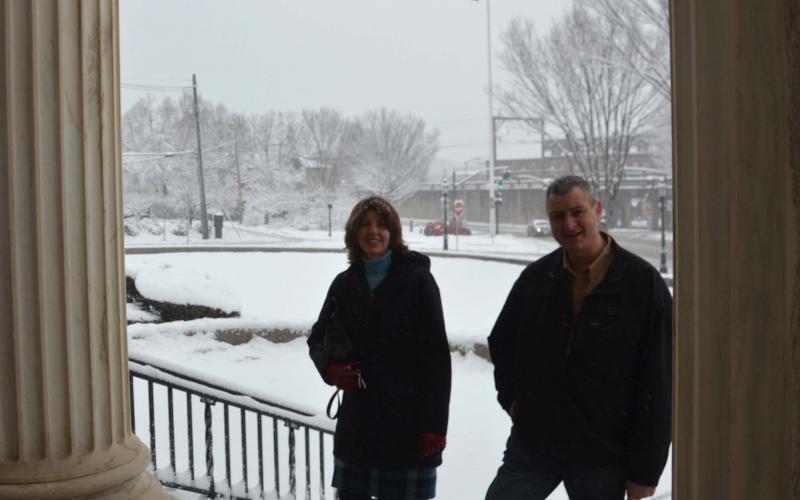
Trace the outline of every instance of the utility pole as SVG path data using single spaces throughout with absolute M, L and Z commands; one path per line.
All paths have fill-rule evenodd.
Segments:
M 236 173 L 237 199 L 237 209 L 239 216 L 239 221 L 240 225 L 243 224 L 243 209 L 241 193 L 241 179 L 240 172 L 239 149 L 239 135 L 241 122 L 239 117 L 236 117 L 234 131 L 235 136 L 234 149 Z
M 454 213 L 453 211 L 454 219 L 455 238 L 456 244 L 456 251 L 459 247 L 459 234 L 461 225 L 460 221 L 460 217 L 456 215 L 454 207 Z M 456 174 L 455 167 L 453 167 L 452 172 L 452 182 L 451 200 L 454 204 L 456 200 Z
M 488 99 L 490 152 L 488 164 L 488 185 L 489 205 L 490 209 L 489 218 L 490 234 L 493 240 L 496 233 L 496 228 L 493 223 L 495 220 L 495 176 L 494 171 L 496 154 L 495 141 L 495 126 L 493 108 L 492 62 L 491 16 L 490 15 L 490 0 L 486 0 L 487 41 L 488 77 Z
M 205 197 L 204 179 L 203 174 L 202 154 L 200 125 L 198 100 L 197 95 L 197 85 L 196 76 L 194 73 L 192 78 L 193 84 L 194 107 L 196 125 L 197 147 L 198 171 L 198 182 L 199 186 L 201 226 L 202 236 L 204 240 L 209 238 L 208 224 Z M 188 236 L 188 227 L 187 234 Z
M 447 219 L 448 197 L 448 186 L 446 172 L 442 179 L 441 198 L 443 210 L 443 220 L 442 224 L 443 228 L 443 250 L 448 250 L 448 223 Z

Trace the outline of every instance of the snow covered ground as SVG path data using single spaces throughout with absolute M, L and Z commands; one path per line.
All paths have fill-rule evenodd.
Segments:
M 282 401 L 293 400 L 322 414 L 332 389 L 321 381 L 308 356 L 304 338 L 277 345 L 257 337 L 246 344 L 234 346 L 215 341 L 210 334 L 183 335 L 179 326 L 159 328 L 155 325 L 131 325 L 129 329 L 129 349 L 132 356 L 145 356 L 174 364 L 180 364 L 191 370 L 198 370 L 234 381 L 237 386 L 250 388 L 254 393 L 269 394 Z M 444 463 L 439 472 L 438 498 L 448 500 L 481 500 L 499 465 L 511 422 L 496 403 L 491 364 L 472 354 L 463 355 L 453 352 L 453 383 L 448 444 L 443 457 Z M 146 405 L 144 387 L 137 387 L 137 422 L 146 422 Z M 671 472 L 669 465 L 657 494 L 669 491 Z M 567 498 L 562 486 L 549 497 L 554 500 L 563 500 Z M 165 440 L 160 440 L 159 457 L 168 457 L 168 447 Z M 145 426 L 139 425 L 136 431 L 147 444 L 149 438 Z M 232 443 L 238 443 L 236 431 L 232 436 Z M 234 472 L 238 456 L 234 448 Z M 234 475 L 234 484 L 241 476 Z M 303 484 L 300 476 L 299 487 Z
M 188 253 L 126 256 L 127 272 L 147 284 L 148 290 L 161 296 L 206 301 L 204 305 L 237 304 L 243 317 L 236 319 L 201 320 L 157 325 L 129 325 L 129 353 L 222 379 L 279 400 L 293 402 L 322 414 L 331 390 L 320 379 L 308 357 L 304 338 L 279 345 L 257 337 L 239 346 L 216 341 L 210 332 L 223 326 L 277 327 L 307 329 L 316 317 L 331 279 L 347 265 L 344 253 Z M 448 444 L 440 474 L 438 499 L 481 499 L 500 462 L 511 421 L 496 404 L 491 364 L 475 355 L 452 354 L 454 374 Z M 522 265 L 472 260 L 433 257 L 432 270 L 442 292 L 445 319 L 451 343 L 467 344 L 484 341 Z M 486 246 L 503 255 L 529 255 L 531 259 L 555 246 L 551 241 L 497 237 L 493 245 L 488 237 L 473 236 L 459 240 L 467 252 L 486 253 Z M 341 247 L 341 236 L 329 239 L 326 232 L 295 232 L 286 230 L 275 245 L 294 246 Z M 442 240 L 414 235 L 408 238 L 413 249 L 425 250 Z M 147 411 L 146 392 L 136 386 L 137 412 Z M 669 491 L 671 472 L 668 465 L 658 494 Z M 137 425 L 137 433 L 148 443 L 146 426 Z M 160 457 L 168 456 L 163 439 L 158 446 Z M 550 498 L 565 499 L 565 492 L 560 487 Z M 146 422 L 146 413 L 137 414 L 137 422 Z
M 159 331 L 149 325 L 133 325 L 129 328 L 130 334 L 129 350 L 132 357 L 147 355 L 169 362 L 184 364 L 187 368 L 197 370 L 200 366 L 207 373 L 221 375 L 257 393 L 274 395 L 279 400 L 296 400 L 322 414 L 332 391 L 330 387 L 323 383 L 308 357 L 304 338 L 283 344 L 274 344 L 257 337 L 246 344 L 234 346 L 217 342 L 208 334 L 198 334 L 188 337 L 176 330 L 171 332 Z M 480 499 L 490 482 L 499 463 L 510 426 L 510 420 L 496 403 L 490 364 L 471 354 L 465 356 L 455 353 L 453 357 L 453 383 L 450 428 L 448 434 L 448 444 L 440 474 L 438 499 Z M 146 400 L 139 405 L 138 400 L 147 398 L 143 387 L 136 387 L 137 407 L 142 408 L 136 422 L 146 422 Z M 137 432 L 146 444 L 149 439 L 145 425 L 137 425 Z M 162 439 L 158 457 L 168 457 L 168 446 Z M 231 442 L 238 443 L 235 433 Z M 234 484 L 241 476 L 235 475 Z

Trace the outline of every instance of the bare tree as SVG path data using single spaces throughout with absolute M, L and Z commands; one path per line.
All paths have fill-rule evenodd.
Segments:
M 351 119 L 332 109 L 307 110 L 301 113 L 269 111 L 259 115 L 240 115 L 200 98 L 206 197 L 210 208 L 247 223 L 262 223 L 268 218 L 279 223 L 291 220 L 295 223 L 312 227 L 327 219 L 327 203 L 351 203 L 353 194 L 339 182 L 353 179 L 353 173 L 369 182 L 368 188 L 395 199 L 402 199 L 419 183 L 437 150 L 437 133 L 426 131 L 424 123 L 415 117 L 384 110 L 367 113 L 360 121 Z M 155 208 L 166 217 L 195 217 L 198 196 L 196 156 L 194 150 L 194 116 L 192 100 L 184 95 L 176 100 L 166 99 L 158 103 L 152 98 L 142 99 L 122 116 L 126 208 L 143 212 Z
M 302 130 L 298 143 L 298 159 L 304 162 L 304 166 L 307 171 L 315 170 L 318 186 L 326 190 L 334 190 L 338 184 L 345 176 L 350 162 L 351 149 L 354 138 L 354 125 L 338 111 L 331 108 L 324 107 L 317 110 L 306 109 L 301 112 L 301 120 Z
M 644 79 L 669 102 L 671 98 L 671 85 L 669 15 L 669 0 L 575 0 L 580 7 L 602 18 L 616 29 L 616 38 L 610 41 L 616 50 L 616 58 L 604 62 L 617 65 L 621 68 L 636 73 Z
M 241 152 L 243 164 L 243 203 L 245 211 L 252 208 L 256 211 L 269 212 L 279 211 L 280 200 L 279 193 L 302 191 L 304 185 L 302 168 L 297 163 L 302 125 L 297 114 L 270 111 L 260 115 L 248 116 L 246 132 L 242 139 Z
M 665 172 L 670 170 L 672 162 L 671 83 L 669 14 L 669 0 L 575 0 L 578 4 L 617 28 L 617 39 L 611 40 L 616 50 L 616 58 L 605 63 L 615 65 L 621 69 L 635 73 L 648 82 L 662 97 L 662 107 L 648 134 L 650 143 L 654 146 L 654 154 L 660 161 Z
M 550 33 L 547 37 L 537 37 L 531 20 L 515 18 L 503 36 L 502 64 L 510 76 L 510 85 L 500 93 L 500 99 L 509 112 L 524 116 L 541 116 L 549 126 L 546 130 L 558 129 L 563 138 L 564 152 L 572 167 L 586 177 L 599 192 L 608 209 L 609 220 L 613 220 L 614 203 L 632 144 L 651 125 L 663 99 L 650 83 L 637 73 L 623 69 L 621 64 L 608 64 L 619 59 L 620 49 L 632 54 L 617 44 L 626 42 L 618 26 L 578 5 L 552 26 Z
M 357 122 L 357 138 L 355 151 L 356 179 L 366 189 L 396 202 L 409 198 L 416 192 L 426 176 L 430 165 L 438 151 L 438 130 L 426 131 L 426 126 L 424 121 L 416 117 L 382 108 L 365 113 Z
M 148 96 L 141 99 L 122 116 L 122 136 L 123 148 L 126 154 L 123 170 L 126 207 L 137 210 L 158 207 L 158 211 L 172 214 L 182 206 L 188 206 L 186 201 L 192 194 L 189 190 L 195 188 L 194 170 L 187 164 L 194 160 L 187 155 L 175 154 L 186 149 L 186 140 L 191 122 L 182 119 L 182 110 L 170 99 L 165 99 L 157 106 L 154 98 Z
M 275 154 L 275 150 L 278 149 L 278 142 L 275 136 L 279 118 L 278 114 L 273 112 L 269 112 L 261 115 L 254 115 L 249 117 L 249 126 L 252 131 L 252 145 L 255 150 L 254 153 L 259 162 L 265 164 L 270 163 Z

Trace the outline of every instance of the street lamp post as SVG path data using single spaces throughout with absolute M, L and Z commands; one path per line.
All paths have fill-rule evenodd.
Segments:
M 449 188 L 447 176 L 445 173 L 442 182 L 441 197 L 442 201 L 443 211 L 443 250 L 448 250 L 447 220 L 448 194 L 448 188 Z
M 332 206 L 334 206 L 330 203 L 329 202 L 327 206 L 328 210 L 328 237 L 332 237 Z
M 452 172 L 452 180 L 451 197 L 451 201 L 452 199 L 454 203 L 456 199 L 458 199 L 456 191 L 457 185 L 456 172 L 455 167 L 453 167 Z
M 660 273 L 664 274 L 668 272 L 667 267 L 666 237 L 665 230 L 665 203 L 667 187 L 665 179 L 663 177 L 658 185 L 658 190 L 660 209 L 661 240 L 660 255 Z
M 504 188 L 502 179 L 498 179 L 496 186 L 494 203 L 495 209 L 495 234 L 500 235 L 500 208 L 503 202 L 503 190 Z

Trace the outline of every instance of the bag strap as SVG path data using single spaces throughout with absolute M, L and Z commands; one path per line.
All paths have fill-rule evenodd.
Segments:
M 341 405 L 341 401 L 339 398 L 340 391 L 342 390 L 337 388 L 330 398 L 326 408 L 326 413 L 328 417 L 333 420 L 337 419 L 339 411 Z M 331 412 L 335 399 L 337 402 L 336 411 L 332 416 Z

